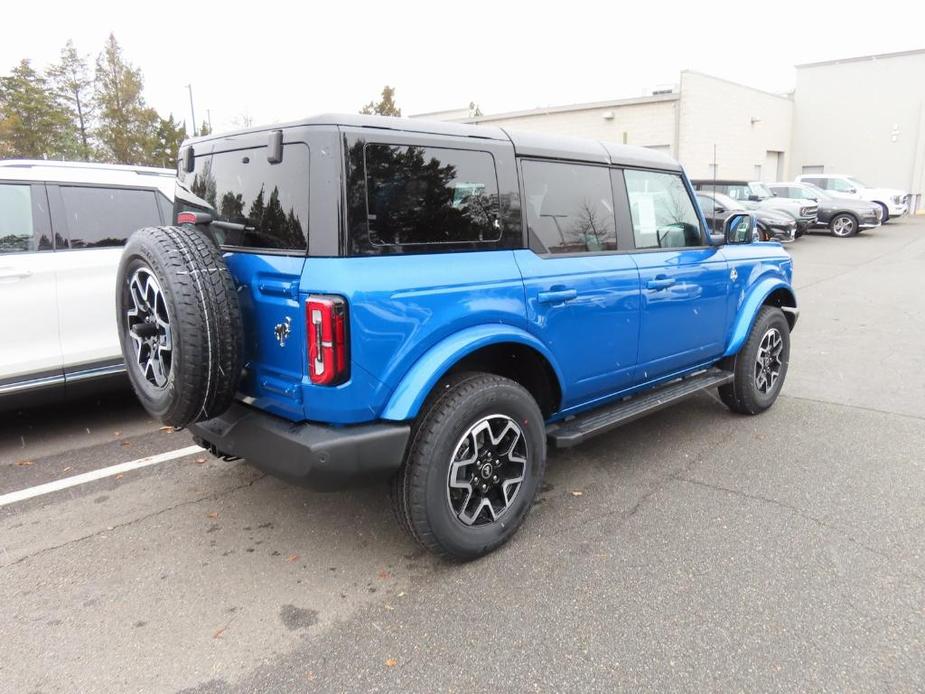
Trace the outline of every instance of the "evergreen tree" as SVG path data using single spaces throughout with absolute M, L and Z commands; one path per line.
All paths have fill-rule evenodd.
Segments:
M 98 118 L 99 123 L 96 133 L 107 159 L 122 164 L 136 164 L 157 163 L 154 152 L 160 118 L 155 110 L 147 106 L 142 93 L 143 79 L 141 71 L 125 60 L 120 47 L 114 35 L 110 34 L 103 51 L 98 57 L 96 65 L 96 98 L 99 111 Z
M 207 121 L 203 120 L 198 133 L 198 136 L 205 136 L 211 134 L 212 130 L 209 126 Z
M 395 102 L 394 98 L 395 94 L 395 88 L 387 85 L 382 89 L 381 98 L 379 102 L 370 102 L 361 109 L 360 113 L 370 115 L 395 116 L 401 116 L 401 111 Z
M 62 49 L 60 62 L 50 67 L 47 72 L 47 78 L 55 93 L 57 100 L 68 113 L 71 123 L 71 127 L 75 134 L 76 147 L 72 157 L 88 161 L 92 158 L 93 151 L 90 139 L 90 124 L 95 107 L 93 96 L 93 79 L 89 71 L 86 60 L 77 53 L 72 41 L 68 40 L 66 47 Z
M 41 159 L 45 158 L 58 159 L 67 157 L 74 145 L 73 131 L 70 127 L 69 114 L 57 101 L 44 76 L 34 70 L 28 59 L 23 59 L 8 76 L 0 77 L 0 152 L 7 157 Z
M 185 138 L 185 123 L 175 121 L 171 113 L 167 119 L 158 117 L 158 122 L 153 150 L 148 160 L 153 165 L 172 169 L 176 166 L 179 148 Z

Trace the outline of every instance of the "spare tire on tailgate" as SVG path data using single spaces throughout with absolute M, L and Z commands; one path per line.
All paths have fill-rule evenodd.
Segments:
M 119 337 L 129 379 L 145 409 L 166 424 L 178 427 L 219 415 L 230 406 L 238 386 L 243 364 L 243 344 L 240 306 L 234 283 L 220 251 L 213 241 L 194 227 L 146 227 L 133 234 L 126 244 L 118 270 L 116 296 Z

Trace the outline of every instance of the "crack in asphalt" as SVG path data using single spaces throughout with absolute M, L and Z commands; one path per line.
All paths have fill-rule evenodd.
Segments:
M 110 533 L 148 520 L 182 507 L 198 504 L 204 501 L 220 499 L 243 489 L 249 488 L 259 481 L 265 478 L 267 474 L 262 474 L 247 483 L 241 484 L 221 492 L 209 494 L 193 499 L 181 502 L 120 524 L 56 545 L 43 548 L 7 564 L 0 565 L 0 570 L 9 568 L 20 564 L 28 560 L 99 536 L 106 533 Z
M 859 540 L 842 527 L 830 523 L 809 513 L 798 507 L 776 499 L 762 495 L 749 493 L 744 491 L 683 476 L 680 473 L 672 477 L 678 481 L 708 489 L 725 493 L 741 498 L 771 505 L 790 512 L 813 523 L 822 529 L 833 532 L 855 545 L 869 552 L 886 561 L 891 565 L 896 565 L 896 558 Z M 913 578 L 920 583 L 925 584 L 925 578 L 915 572 L 900 567 L 899 571 Z
M 902 417 L 921 421 L 925 421 L 925 416 L 893 411 L 879 409 L 861 405 L 851 404 L 829 400 L 792 395 L 787 395 L 781 394 L 779 398 L 800 400 L 802 401 L 848 408 L 890 416 Z

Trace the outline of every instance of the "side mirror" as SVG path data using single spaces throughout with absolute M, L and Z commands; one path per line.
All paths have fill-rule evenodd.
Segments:
M 740 244 L 752 242 L 755 228 L 755 218 L 750 214 L 744 212 L 731 214 L 724 222 L 724 231 L 723 235 L 726 244 Z
M 857 193 L 857 189 L 852 187 L 853 188 L 850 188 L 846 191 L 850 194 L 854 194 Z
M 714 213 L 720 214 L 726 212 L 725 208 L 719 205 L 717 205 L 714 209 Z
M 747 197 L 749 201 L 757 202 L 761 201 L 761 197 L 757 194 L 751 194 Z

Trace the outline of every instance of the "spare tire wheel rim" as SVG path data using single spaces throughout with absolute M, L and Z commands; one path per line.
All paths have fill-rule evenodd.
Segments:
M 134 347 L 136 364 L 147 382 L 155 388 L 162 389 L 166 387 L 170 379 L 172 363 L 172 335 L 169 314 L 164 294 L 154 273 L 147 267 L 140 267 L 134 272 L 129 283 L 129 291 L 131 298 L 131 306 L 126 313 L 128 335 L 131 339 Z
M 527 443 L 522 429 L 514 420 L 504 414 L 493 414 L 479 420 L 468 429 L 455 446 L 450 462 L 447 483 L 447 498 L 450 508 L 457 519 L 467 526 L 479 526 L 495 522 L 509 509 L 520 492 L 527 470 Z
M 776 328 L 770 328 L 763 336 L 759 344 L 755 366 L 755 383 L 759 392 L 766 394 L 773 390 L 779 379 L 783 367 L 782 354 L 784 344 L 780 331 Z

